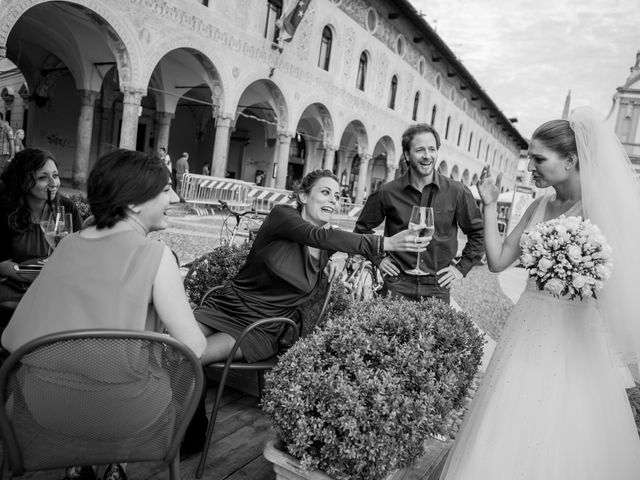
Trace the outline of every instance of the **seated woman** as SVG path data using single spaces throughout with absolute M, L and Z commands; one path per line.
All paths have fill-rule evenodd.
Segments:
M 161 332 L 164 328 L 200 357 L 205 349 L 206 341 L 195 320 L 183 289 L 178 266 L 170 249 L 161 242 L 147 237 L 148 232 L 167 228 L 166 210 L 177 198 L 171 187 L 170 173 L 160 159 L 139 152 L 118 150 L 100 158 L 89 175 L 87 189 L 88 198 L 96 225 L 63 238 L 38 277 L 23 297 L 2 336 L 2 344 L 10 352 L 29 341 L 47 334 L 77 329 L 120 329 Z M 124 356 L 105 358 L 110 365 L 121 366 L 122 381 L 109 381 L 107 401 L 119 396 L 117 408 L 111 404 L 112 410 L 121 412 L 117 418 L 95 419 L 99 426 L 112 430 L 124 421 L 146 428 L 168 408 L 170 398 L 158 398 L 159 385 L 169 379 L 161 368 L 150 377 L 147 370 L 137 370 L 130 365 L 131 359 Z M 39 382 L 32 378 L 22 387 L 25 397 L 32 391 L 30 409 L 34 417 L 53 431 L 64 433 L 71 426 L 55 419 L 38 417 L 38 404 L 52 398 L 38 398 Z M 113 466 L 105 474 L 105 478 L 122 477 L 125 473 Z M 79 475 L 74 471 L 69 478 L 93 478 L 90 467 Z M 92 375 L 83 371 L 83 361 L 79 361 L 73 374 Z M 49 385 L 58 381 L 65 387 L 65 380 L 48 378 Z M 139 386 L 137 392 L 132 392 L 132 382 Z
M 416 236 L 413 232 L 406 230 L 388 238 L 376 235 L 363 235 L 325 227 L 339 204 L 340 192 L 337 177 L 329 170 L 314 170 L 303 179 L 298 194 L 298 209 L 283 205 L 275 206 L 268 215 L 258 233 L 245 263 L 236 276 L 214 295 L 207 298 L 203 306 L 196 308 L 194 313 L 207 337 L 207 347 L 202 359 L 204 364 L 227 358 L 237 337 L 244 328 L 256 321 L 268 317 L 291 317 L 297 308 L 309 298 L 329 260 L 329 251 L 341 251 L 370 257 L 381 254 L 386 250 L 424 251 L 430 238 Z M 254 330 L 245 339 L 237 354 L 237 359 L 244 358 L 248 362 L 255 362 L 275 354 L 282 327 L 276 323 Z
M 72 201 L 59 194 L 60 181 L 54 157 L 50 152 L 36 149 L 25 149 L 15 155 L 14 159 L 10 162 L 0 176 L 0 276 L 4 281 L 0 280 L 0 302 L 18 302 L 34 278 L 18 273 L 15 269 L 19 263 L 47 256 L 49 248 L 40 225 L 44 212 L 52 207 L 63 206 L 66 213 L 71 213 L 73 217 L 73 231 L 80 230 L 82 221 L 79 213 Z

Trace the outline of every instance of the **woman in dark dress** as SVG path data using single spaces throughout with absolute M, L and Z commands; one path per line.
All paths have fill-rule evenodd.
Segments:
M 48 201 L 52 207 L 63 206 L 66 213 L 72 213 L 74 231 L 79 231 L 82 223 L 80 214 L 72 201 L 58 194 L 60 183 L 57 165 L 52 154 L 48 151 L 27 148 L 19 152 L 0 175 L 0 302 L 11 301 L 18 302 L 33 278 L 16 272 L 16 266 L 25 261 L 48 256 L 48 248 L 40 223 Z
M 258 233 L 245 263 L 236 276 L 213 296 L 208 297 L 204 305 L 193 311 L 207 338 L 207 347 L 202 358 L 204 364 L 225 359 L 242 330 L 254 322 L 267 317 L 291 317 L 298 306 L 308 300 L 329 260 L 328 251 L 340 251 L 372 257 L 388 250 L 420 252 L 425 250 L 429 237 L 418 237 L 409 229 L 387 238 L 377 235 L 363 235 L 325 227 L 339 204 L 340 192 L 337 177 L 329 170 L 315 170 L 303 179 L 298 195 L 298 208 L 282 205 L 275 206 L 265 220 Z M 282 326 L 272 325 L 255 330 L 247 336 L 236 357 L 255 363 L 276 353 Z

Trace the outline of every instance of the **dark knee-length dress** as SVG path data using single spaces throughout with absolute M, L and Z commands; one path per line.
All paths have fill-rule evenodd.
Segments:
M 373 235 L 362 235 L 329 228 L 316 227 L 303 219 L 299 211 L 292 207 L 280 205 L 273 208 L 258 233 L 245 263 L 237 275 L 214 296 L 210 296 L 202 307 L 198 307 L 194 312 L 196 320 L 218 331 L 227 333 L 237 338 L 242 330 L 254 322 L 267 317 L 291 317 L 298 306 L 308 300 L 328 260 L 328 250 L 359 254 L 370 257 L 378 253 L 380 239 Z M 282 327 L 278 325 L 269 325 L 255 330 L 246 338 L 241 349 L 247 362 L 255 362 L 273 355 L 276 351 Z M 321 255 L 317 259 L 310 255 L 308 247 L 321 248 Z

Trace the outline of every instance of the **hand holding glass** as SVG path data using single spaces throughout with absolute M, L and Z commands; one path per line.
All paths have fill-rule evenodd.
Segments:
M 411 216 L 408 224 L 408 228 L 416 233 L 417 236 L 421 236 L 432 237 L 435 231 L 434 220 L 434 216 L 433 207 L 413 206 Z M 419 268 L 420 260 L 420 253 L 417 254 L 416 268 L 407 271 L 406 273 L 414 275 L 422 275 L 427 274 Z

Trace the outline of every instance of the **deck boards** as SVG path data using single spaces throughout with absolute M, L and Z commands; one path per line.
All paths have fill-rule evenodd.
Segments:
M 276 436 L 267 419 L 260 409 L 258 399 L 232 388 L 226 388 L 219 413 L 203 476 L 207 480 L 276 480 L 272 464 L 263 457 L 262 453 L 265 443 Z M 432 441 L 425 456 L 418 460 L 412 469 L 398 472 L 393 476 L 393 480 L 436 480 L 442 465 L 438 465 L 443 458 L 448 446 L 442 442 Z M 168 468 L 162 462 L 130 463 L 126 469 L 129 480 L 169 480 Z M 195 480 L 195 472 L 200 455 L 195 455 L 181 463 L 181 480 Z M 25 474 L 22 478 L 26 480 L 61 480 L 64 476 L 64 471 L 59 469 L 50 471 Z M 209 418 L 217 388 L 215 384 L 208 388 L 206 405 L 207 415 Z

